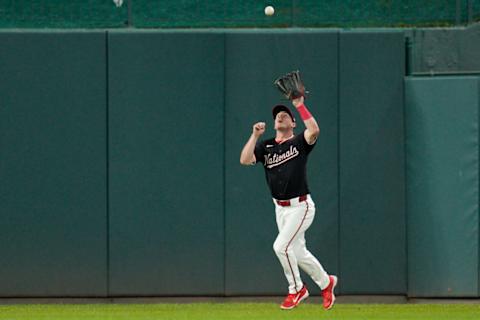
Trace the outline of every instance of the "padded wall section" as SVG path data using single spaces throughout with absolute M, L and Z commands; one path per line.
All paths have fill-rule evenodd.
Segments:
M 338 137 L 337 118 L 337 48 L 338 32 L 305 32 L 233 32 L 226 35 L 226 143 L 225 147 L 226 159 L 226 295 L 253 294 L 284 294 L 287 290 L 287 284 L 280 264 L 272 248 L 278 232 L 275 220 L 274 206 L 265 180 L 263 166 L 245 167 L 239 164 L 240 152 L 252 131 L 252 125 L 258 121 L 267 121 L 267 128 L 264 138 L 274 136 L 271 111 L 274 104 L 283 103 L 290 104 L 282 98 L 273 85 L 273 80 L 287 72 L 300 69 L 310 94 L 306 103 L 321 126 L 321 136 L 309 159 L 308 176 L 311 193 L 317 209 L 315 221 L 306 234 L 307 245 L 329 272 L 336 273 L 338 269 L 338 188 L 337 141 Z M 319 291 L 307 275 L 303 274 L 310 291 L 315 293 Z M 304 126 L 297 114 L 298 124 L 297 133 L 304 131 Z
M 209 295 L 224 294 L 224 193 L 223 189 L 224 137 L 223 111 L 224 67 L 224 35 L 219 33 L 145 32 L 109 32 L 109 87 L 110 207 L 110 294 L 115 295 Z
M 402 294 L 406 292 L 406 246 L 404 148 L 404 104 L 403 100 L 404 52 L 404 39 L 403 32 L 341 32 L 340 37 L 340 101 L 339 105 L 340 117 L 340 269 L 342 292 L 348 294 Z
M 0 296 L 103 296 L 107 294 L 106 230 L 106 57 L 104 32 L 60 32 L 56 33 L 30 32 L 0 33 L 1 48 L 0 53 L 0 224 Z
M 441 77 L 437 78 L 407 78 L 406 84 L 407 153 L 408 205 L 408 295 L 414 297 L 469 297 L 478 296 L 478 273 L 479 269 L 478 252 L 478 222 L 479 147 L 478 112 L 480 105 L 480 89 L 478 77 Z

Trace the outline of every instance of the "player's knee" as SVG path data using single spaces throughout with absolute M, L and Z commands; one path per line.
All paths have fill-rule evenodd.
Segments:
M 276 240 L 273 245 L 273 249 L 276 254 L 279 255 L 285 255 L 287 251 L 287 244 L 283 243 L 283 241 L 280 241 Z

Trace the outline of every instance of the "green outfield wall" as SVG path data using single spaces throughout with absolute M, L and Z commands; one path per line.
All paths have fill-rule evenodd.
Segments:
M 408 296 L 478 297 L 479 293 L 478 279 L 479 263 L 479 209 L 479 118 L 480 96 L 480 77 L 457 77 L 419 78 L 410 78 L 406 79 L 407 156 L 409 160 L 407 168 L 408 219 Z
M 392 33 L 373 32 L 369 33 L 350 32 L 340 34 L 339 130 L 340 134 L 339 145 L 339 174 L 340 220 L 339 227 L 341 274 L 343 279 L 342 292 L 346 293 L 393 294 L 403 293 L 406 289 L 405 176 L 403 97 L 403 78 L 405 70 L 404 41 L 402 32 Z
M 110 252 L 110 295 L 222 295 L 224 288 L 224 255 L 225 251 L 224 198 L 224 35 L 211 33 L 131 33 L 111 32 L 108 39 L 109 57 L 109 140 Z
M 0 53 L 0 211 L 0 268 L 0 296 L 105 296 L 107 292 L 107 220 L 107 144 L 106 37 L 106 32 L 88 32 L 28 33 L 0 33 L 1 48 Z
M 441 105 L 446 113 L 432 124 L 439 124 L 453 111 L 444 100 L 430 103 L 437 80 L 408 78 L 405 86 L 406 55 L 403 31 L 286 30 L 154 31 L 23 31 L 1 32 L 0 69 L 0 251 L 0 297 L 109 296 L 185 296 L 284 295 L 287 285 L 272 246 L 277 233 L 273 206 L 261 166 L 241 167 L 238 157 L 255 121 L 267 121 L 267 136 L 273 136 L 271 106 L 283 101 L 273 85 L 274 78 L 288 71 L 300 69 L 310 92 L 306 102 L 321 126 L 321 135 L 308 163 L 309 182 L 317 210 L 315 222 L 307 233 L 307 244 L 329 272 L 340 276 L 340 294 L 375 294 L 444 295 L 444 286 L 433 286 L 423 274 L 452 276 L 453 265 L 428 265 L 430 255 L 440 263 L 441 252 L 430 248 L 451 243 L 437 233 L 423 213 L 434 201 L 422 202 L 426 189 L 414 189 L 408 184 L 422 175 L 411 175 L 410 166 L 430 167 L 428 157 L 410 152 L 423 142 L 421 117 L 414 115 L 419 106 L 434 114 Z M 453 131 L 452 140 L 468 139 L 456 153 L 466 152 L 465 176 L 472 180 L 460 182 L 452 195 L 469 194 L 453 211 L 461 215 L 467 207 L 469 211 L 449 234 L 460 247 L 467 240 L 469 245 L 448 256 L 462 259 L 476 249 L 477 256 L 462 260 L 467 279 L 475 273 L 475 287 L 462 278 L 456 296 L 478 294 L 478 209 L 478 152 L 468 148 L 478 142 L 478 127 L 463 130 L 462 121 L 447 128 Z M 465 95 L 461 119 L 478 126 L 478 91 L 470 78 L 441 88 L 445 96 Z M 452 211 L 444 210 L 439 223 L 446 224 Z M 305 276 L 312 293 L 319 294 L 318 288 Z M 418 248 L 419 235 L 430 235 Z M 427 137 L 437 140 L 440 128 Z M 409 154 L 405 150 L 405 135 L 407 139 Z

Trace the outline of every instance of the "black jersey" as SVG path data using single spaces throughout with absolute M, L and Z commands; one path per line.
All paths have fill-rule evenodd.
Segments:
M 309 193 L 307 182 L 306 169 L 307 159 L 309 154 L 315 145 L 309 145 L 305 139 L 303 132 L 280 144 L 276 142 L 274 138 L 267 140 L 257 142 L 254 153 L 256 158 L 256 163 L 263 163 L 266 179 L 273 198 L 283 200 L 294 198 Z

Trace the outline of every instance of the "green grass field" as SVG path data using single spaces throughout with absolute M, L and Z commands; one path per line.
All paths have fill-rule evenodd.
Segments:
M 278 320 L 285 319 L 316 319 L 370 320 L 383 319 L 420 319 L 425 320 L 429 319 L 436 320 L 480 319 L 480 304 L 386 304 L 382 305 L 368 304 L 337 304 L 331 311 L 324 311 L 319 304 L 304 304 L 293 310 L 287 311 L 280 310 L 276 304 L 268 303 L 197 303 L 193 304 L 101 304 L 79 305 L 6 305 L 0 306 L 0 320 L 27 319 L 60 319 L 64 320 L 85 319 L 111 320 L 116 319 L 141 320 L 166 319 L 170 320 L 183 319 L 187 320 L 202 319 L 214 320 L 219 319 L 267 320 L 272 319 Z

